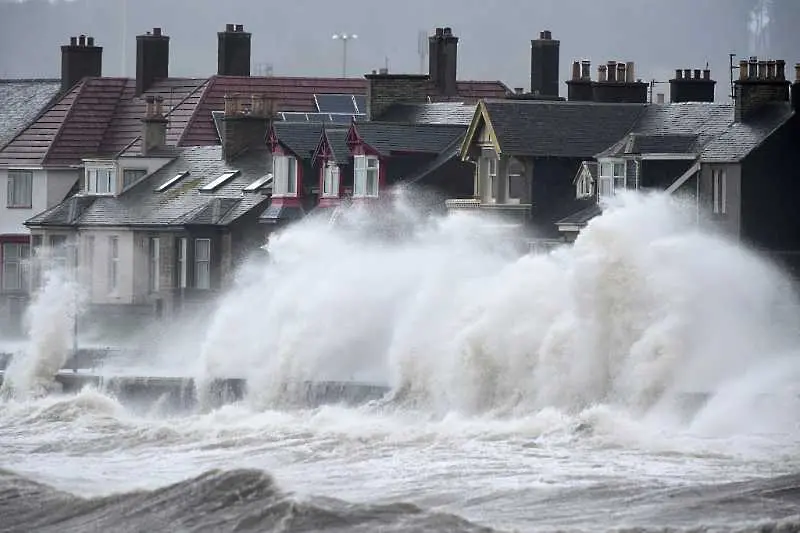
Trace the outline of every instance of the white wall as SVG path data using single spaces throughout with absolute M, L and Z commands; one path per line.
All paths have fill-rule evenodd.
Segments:
M 78 178 L 79 174 L 77 170 L 54 170 L 34 169 L 32 187 L 32 208 L 7 208 L 8 168 L 0 168 L 0 234 L 23 234 L 27 235 L 29 231 L 22 223 L 34 216 L 59 203 L 63 200 Z

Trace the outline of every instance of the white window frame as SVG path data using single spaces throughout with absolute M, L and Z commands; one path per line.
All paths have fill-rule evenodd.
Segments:
M 16 292 L 27 291 L 28 286 L 29 272 L 28 270 L 30 253 L 30 246 L 28 243 L 4 242 L 2 245 L 2 288 L 3 292 Z
M 12 208 L 32 208 L 32 203 L 33 175 L 33 170 L 25 170 L 9 169 L 7 173 L 7 207 Z
M 712 169 L 712 213 L 720 215 L 725 215 L 727 212 L 727 174 L 725 169 L 721 168 Z
M 576 197 L 579 199 L 588 198 L 593 195 L 593 179 L 589 170 L 585 168 L 582 169 L 576 185 Z
M 489 189 L 489 197 L 492 202 L 496 202 L 497 197 L 496 192 L 498 172 L 499 162 L 498 158 L 492 157 L 487 157 L 487 181 Z
M 160 237 L 150 237 L 148 240 L 148 255 L 149 293 L 158 293 L 160 289 Z
M 289 155 L 279 155 L 273 155 L 273 197 L 296 197 L 298 186 L 297 182 L 298 174 L 298 163 L 296 157 Z
M 599 161 L 598 168 L 598 196 L 601 198 L 609 198 L 614 196 L 619 190 L 623 190 L 627 188 L 626 164 L 625 160 L 619 159 L 605 159 Z
M 179 288 L 184 289 L 187 287 L 187 265 L 188 239 L 184 237 L 179 239 L 178 248 L 178 277 L 179 275 L 178 284 Z
M 211 239 L 207 238 L 196 238 L 194 245 L 194 266 L 195 270 L 194 285 L 195 289 L 207 290 L 211 288 Z M 205 247 L 205 253 L 201 254 L 202 249 L 201 244 Z
M 119 264 L 120 260 L 119 247 L 119 237 L 115 235 L 108 237 L 108 290 L 109 294 L 115 294 L 119 287 Z
M 380 163 L 379 158 L 371 155 L 356 155 L 354 158 L 354 184 L 353 197 L 379 197 Z
M 331 198 L 331 197 L 335 198 L 339 196 L 340 168 L 335 162 L 327 162 L 323 170 L 323 176 L 322 197 Z
M 85 185 L 84 189 L 88 194 L 95 195 L 114 195 L 117 191 L 117 170 L 115 164 L 91 164 L 87 163 L 85 169 Z
M 83 259 L 85 266 L 85 271 L 89 286 L 91 287 L 93 283 L 95 238 L 94 235 L 85 235 L 83 238 Z

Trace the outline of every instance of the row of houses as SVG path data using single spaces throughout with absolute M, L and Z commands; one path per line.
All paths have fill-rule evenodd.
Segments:
M 414 75 L 374 72 L 361 79 L 250 77 L 250 34 L 237 24 L 218 34 L 218 74 L 206 79 L 169 78 L 169 39 L 158 28 L 137 37 L 137 78 L 102 78 L 102 49 L 87 37 L 74 38 L 62 50 L 62 80 L 19 81 L 0 95 L 1 103 L 16 102 L 0 153 L 0 179 L 6 180 L 6 200 L 0 221 L 2 309 L 12 330 L 37 276 L 25 264 L 34 249 L 47 249 L 78 265 L 97 317 L 159 317 L 205 301 L 224 286 L 240 260 L 263 244 L 268 233 L 310 214 L 354 201 L 373 202 L 400 181 L 439 190 L 447 209 L 489 210 L 534 230 L 541 243 L 569 242 L 603 208 L 604 199 L 623 189 L 656 189 L 689 196 L 727 233 L 796 267 L 800 258 L 799 215 L 792 202 L 799 186 L 795 158 L 799 137 L 797 111 L 800 95 L 800 67 L 793 84 L 787 80 L 785 61 L 742 60 L 732 102 L 715 102 L 715 83 L 708 70 L 677 70 L 670 84 L 670 102 L 653 101 L 652 87 L 636 78 L 634 63 L 610 61 L 600 64 L 593 80 L 589 61 L 574 61 L 566 98 L 560 97 L 559 42 L 547 31 L 531 42 L 531 87 L 529 93 L 494 81 L 457 80 L 458 39 L 449 28 L 438 28 L 430 38 L 429 74 Z

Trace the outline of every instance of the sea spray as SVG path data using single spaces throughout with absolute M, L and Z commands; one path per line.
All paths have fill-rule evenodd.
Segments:
M 20 398 L 39 395 L 48 391 L 54 386 L 53 378 L 66 362 L 72 349 L 74 333 L 74 325 L 83 303 L 83 295 L 70 270 L 62 267 L 51 267 L 42 272 L 42 287 L 35 294 L 25 316 L 28 339 L 26 347 L 14 356 L 5 374 L 0 394 L 5 397 L 14 396 Z
M 788 280 L 773 266 L 737 244 L 697 229 L 696 213 L 666 195 L 624 195 L 589 224 L 574 244 L 546 254 L 520 254 L 509 243 L 519 236 L 492 218 L 462 213 L 439 217 L 415 213 L 407 196 L 376 214 L 347 212 L 336 226 L 310 218 L 277 234 L 269 245 L 270 260 L 251 268 L 218 308 L 201 352 L 205 378 L 247 375 L 249 392 L 258 402 L 273 402 L 289 383 L 307 380 L 342 379 L 383 382 L 393 387 L 395 398 L 437 413 L 534 413 L 549 406 L 574 414 L 598 404 L 614 405 L 642 417 L 693 393 L 709 396 L 778 359 L 798 369 L 798 305 Z M 746 393 L 753 398 L 776 385 L 766 383 Z

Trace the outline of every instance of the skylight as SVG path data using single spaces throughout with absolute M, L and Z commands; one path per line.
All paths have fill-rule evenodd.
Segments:
M 249 192 L 253 192 L 272 184 L 273 174 L 266 174 L 245 187 L 243 191 Z
M 171 186 L 184 177 L 189 174 L 189 171 L 185 171 L 180 173 L 179 173 L 166 181 L 160 185 L 154 190 L 157 192 L 162 192 Z
M 213 191 L 222 185 L 233 177 L 239 173 L 238 169 L 237 171 L 226 172 L 211 182 L 199 188 L 199 190 L 203 192 L 209 192 Z

